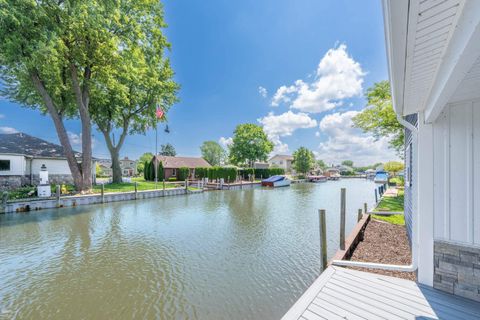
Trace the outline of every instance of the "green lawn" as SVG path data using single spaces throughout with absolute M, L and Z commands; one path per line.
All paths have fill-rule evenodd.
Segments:
M 155 188 L 155 182 L 151 181 L 146 181 L 142 178 L 133 178 L 131 183 L 124 182 L 122 183 L 112 183 L 104 185 L 104 189 L 106 193 L 111 192 L 126 192 L 135 190 L 135 182 L 137 182 L 137 190 L 141 191 L 148 190 L 163 189 L 163 182 L 158 182 Z M 166 189 L 184 186 L 182 181 L 179 183 L 166 183 L 165 186 Z M 93 185 L 93 193 L 101 193 L 101 185 Z
M 400 189 L 397 197 L 383 197 L 378 205 L 374 211 L 404 212 L 404 191 Z M 372 218 L 394 224 L 401 225 L 405 225 L 404 214 L 394 214 L 392 215 L 372 215 Z
M 372 215 L 372 218 L 378 220 L 384 221 L 392 224 L 401 225 L 405 225 L 405 221 L 404 216 L 403 214 L 397 214 L 393 215 L 387 215 L 389 216 L 383 215 Z

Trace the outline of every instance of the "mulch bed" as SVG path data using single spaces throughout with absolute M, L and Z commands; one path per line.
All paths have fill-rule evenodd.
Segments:
M 411 264 L 411 252 L 408 240 L 405 226 L 392 224 L 372 219 L 367 226 L 364 235 L 364 241 L 360 242 L 352 255 L 350 260 L 355 261 L 372 262 L 377 263 L 401 265 L 407 265 Z M 416 280 L 416 276 L 415 272 L 405 272 L 391 271 L 385 270 L 350 267 L 348 268 L 385 275 L 411 280 Z

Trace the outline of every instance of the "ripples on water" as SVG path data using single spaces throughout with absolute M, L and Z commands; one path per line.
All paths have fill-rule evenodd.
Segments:
M 329 257 L 333 255 L 338 245 L 339 188 L 347 186 L 347 234 L 356 222 L 357 209 L 363 207 L 364 202 L 373 203 L 374 183 L 362 180 L 344 180 L 320 184 L 293 185 L 289 188 L 213 192 L 184 196 L 43 211 L 26 214 L 0 214 L 0 318 L 39 319 L 129 319 L 133 318 L 164 319 L 279 319 L 318 275 L 320 267 L 319 257 L 318 208 L 327 209 Z

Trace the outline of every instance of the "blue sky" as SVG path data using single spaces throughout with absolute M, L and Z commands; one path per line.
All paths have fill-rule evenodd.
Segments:
M 383 25 L 380 1 L 263 0 L 224 1 L 218 0 L 204 1 L 166 0 L 164 4 L 167 24 L 166 34 L 172 45 L 170 54 L 177 81 L 181 86 L 179 103 L 173 106 L 168 115 L 171 133 L 167 134 L 160 130 L 159 143 L 171 142 L 179 155 L 200 155 L 199 147 L 204 140 L 227 141 L 238 123 L 261 123 L 276 145 L 276 152 L 290 153 L 300 146 L 305 146 L 315 151 L 319 158 L 332 162 L 353 158 L 359 164 L 391 160 L 395 155 L 386 149 L 386 139 L 376 142 L 371 138 L 350 127 L 352 116 L 364 107 L 363 93 L 372 83 L 388 78 L 384 43 Z M 0 100 L 0 130 L 4 132 L 17 130 L 55 142 L 58 140 L 50 118 L 5 100 Z M 135 159 L 144 152 L 154 151 L 155 133 L 151 132 L 144 136 L 131 136 L 127 138 L 122 154 Z M 109 156 L 100 133 L 94 132 L 94 155 L 101 157 Z M 76 121 L 67 121 L 67 127 L 78 150 L 80 124 Z

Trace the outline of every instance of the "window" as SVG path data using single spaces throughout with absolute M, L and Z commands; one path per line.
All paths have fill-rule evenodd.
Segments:
M 10 171 L 10 160 L 0 160 L 0 171 Z
M 283 163 L 282 159 L 281 161 L 280 159 L 279 164 L 282 165 Z
M 176 169 L 172 169 L 172 176 L 176 176 Z

